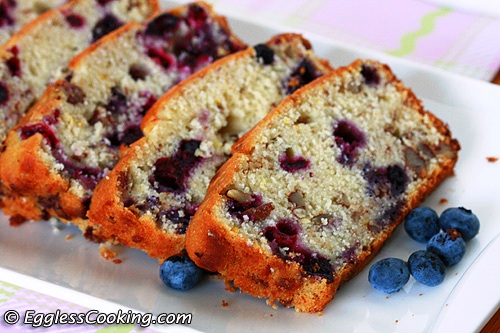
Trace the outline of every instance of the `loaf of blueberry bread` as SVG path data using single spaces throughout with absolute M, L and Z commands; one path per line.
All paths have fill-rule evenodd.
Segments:
M 286 97 L 301 86 L 330 71 L 329 63 L 316 58 L 308 41 L 295 34 L 276 35 L 265 44 L 260 44 L 222 59 L 194 75 L 171 90 L 159 100 L 145 116 L 142 125 L 145 136 L 131 147 L 114 168 L 100 183 L 95 190 L 88 216 L 95 236 L 102 240 L 110 240 L 145 251 L 151 256 L 163 260 L 184 250 L 185 231 L 204 196 L 209 183 L 218 168 L 229 156 L 232 144 Z
M 64 5 L 46 12 L 25 26 L 3 45 L 0 49 L 0 115 L 3 120 L 0 124 L 0 139 L 4 138 L 6 134 L 21 118 L 43 93 L 48 83 L 59 75 L 68 62 L 81 51 L 101 37 L 129 21 L 141 21 L 150 16 L 158 10 L 157 0 L 73 0 Z
M 16 32 L 27 23 L 33 20 L 41 14 L 48 10 L 59 6 L 66 2 L 66 0 L 0 0 L 0 45 L 4 43 Z
M 187 253 L 197 265 L 208 270 L 219 272 L 229 287 L 238 288 L 243 292 L 267 299 L 272 306 L 275 301 L 302 312 L 320 312 L 332 298 L 339 286 L 361 270 L 380 248 L 406 214 L 452 172 L 460 145 L 451 135 L 446 125 L 432 114 L 424 110 L 419 100 L 392 73 L 388 67 L 374 61 L 357 61 L 320 78 L 289 97 L 233 146 L 233 155 L 219 170 L 210 185 L 207 194 L 190 223 L 186 236 Z
M 95 186 L 118 161 L 122 149 L 143 135 L 140 126 L 143 115 L 165 91 L 191 74 L 217 59 L 247 47 L 231 33 L 225 19 L 213 13 L 211 7 L 201 2 L 182 6 L 160 13 L 144 23 L 131 22 L 99 40 L 71 61 L 65 77 L 49 86 L 41 98 L 15 128 L 9 132 L 0 155 L 0 177 L 3 187 L 3 212 L 19 221 L 26 219 L 40 220 L 55 217 L 65 221 L 71 221 L 86 230 L 86 215 Z

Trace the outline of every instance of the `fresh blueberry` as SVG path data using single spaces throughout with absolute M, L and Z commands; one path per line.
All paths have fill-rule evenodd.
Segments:
M 408 260 L 408 264 L 411 275 L 419 282 L 427 286 L 435 286 L 439 284 L 444 280 L 446 267 L 442 261 L 438 256 L 431 252 L 423 250 L 419 250 L 411 254 Z
M 471 239 L 476 236 L 479 230 L 480 224 L 478 219 L 476 215 L 472 211 L 462 207 L 456 208 L 449 208 L 442 212 L 439 221 L 441 229 L 445 231 L 449 229 L 455 229 L 461 234 L 463 239 L 467 241 Z
M 396 258 L 386 258 L 377 262 L 370 267 L 368 278 L 371 285 L 376 289 L 389 293 L 397 292 L 408 282 L 410 275 L 409 269 L 407 263 L 400 259 Z
M 421 243 L 427 243 L 431 237 L 440 232 L 439 222 L 439 218 L 437 213 L 431 208 L 425 206 L 421 206 L 414 209 L 407 215 L 404 221 L 404 227 L 409 236 L 413 239 Z
M 465 253 L 466 245 L 465 241 L 455 229 L 450 229 L 445 232 L 441 232 L 437 234 L 430 239 L 427 244 L 427 250 L 437 255 L 443 262 L 447 266 L 451 266 L 457 264 L 463 257 Z
M 176 290 L 188 290 L 193 288 L 198 282 L 202 276 L 202 269 L 195 265 L 188 256 L 182 255 L 178 255 L 170 257 L 160 265 L 160 277 L 164 284 Z

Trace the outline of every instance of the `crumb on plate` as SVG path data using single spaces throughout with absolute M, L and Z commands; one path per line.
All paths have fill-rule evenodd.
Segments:
M 114 259 L 116 256 L 116 252 L 110 249 L 103 244 L 100 244 L 99 247 L 99 251 L 102 257 L 106 259 L 107 260 Z
M 487 161 L 491 163 L 497 162 L 498 161 L 498 157 L 493 157 L 489 156 L 491 157 L 486 157 Z

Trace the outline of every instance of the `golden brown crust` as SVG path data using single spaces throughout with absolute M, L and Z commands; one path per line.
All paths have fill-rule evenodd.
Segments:
M 433 115 L 425 111 L 411 90 L 405 88 L 394 76 L 387 66 L 383 66 L 387 81 L 395 85 L 400 94 L 405 95 L 405 102 L 421 114 L 425 114 L 430 118 L 436 129 L 446 137 L 444 159 L 420 184 L 418 190 L 410 194 L 405 204 L 394 219 L 355 260 L 353 264 L 348 264 L 341 272 L 336 272 L 332 282 L 307 275 L 299 265 L 291 261 L 284 261 L 255 244 L 249 245 L 244 237 L 235 230 L 230 230 L 227 225 L 219 220 L 217 209 L 221 205 L 228 190 L 235 187 L 234 176 L 249 159 L 255 146 L 261 139 L 260 134 L 273 127 L 273 122 L 295 105 L 302 103 L 305 96 L 304 92 L 319 89 L 333 77 L 357 70 L 364 62 L 359 60 L 347 67 L 338 69 L 333 73 L 318 79 L 288 98 L 260 122 L 233 146 L 233 156 L 221 167 L 212 181 L 205 198 L 191 222 L 186 235 L 186 251 L 196 264 L 205 269 L 220 273 L 225 280 L 245 292 L 259 297 L 268 298 L 271 303 L 275 300 L 286 306 L 294 306 L 297 311 L 310 312 L 319 312 L 332 299 L 339 286 L 361 271 L 377 253 L 394 230 L 410 210 L 415 207 L 447 177 L 452 174 L 460 147 L 457 141 L 451 137 L 449 130 L 443 122 Z

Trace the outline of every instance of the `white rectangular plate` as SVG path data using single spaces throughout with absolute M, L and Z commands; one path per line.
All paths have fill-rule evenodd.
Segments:
M 178 292 L 164 287 L 158 276 L 158 263 L 141 252 L 128 249 L 119 249 L 117 257 L 123 261 L 120 265 L 104 260 L 99 253 L 97 244 L 86 242 L 75 227 L 66 226 L 59 232 L 45 222 L 26 223 L 17 228 L 9 227 L 7 218 L 0 214 L 0 279 L 88 307 L 113 311 L 119 308 L 156 313 L 187 312 L 194 313 L 191 328 L 205 332 L 319 332 L 327 330 L 342 332 L 423 332 L 433 330 L 440 331 L 450 323 L 470 331 L 479 330 L 499 305 L 500 290 L 496 282 L 500 280 L 500 266 L 496 257 L 499 238 L 492 242 L 500 232 L 500 163 L 487 162 L 487 157 L 500 157 L 500 87 L 447 73 L 373 52 L 359 49 L 305 33 L 319 56 L 329 59 L 334 66 L 346 65 L 358 58 L 372 58 L 389 64 L 397 76 L 424 100 L 426 108 L 447 122 L 462 146 L 455 176 L 446 180 L 425 202 L 439 213 L 447 207 L 462 206 L 474 210 L 481 222 L 480 234 L 468 243 L 465 258 L 458 264 L 448 269 L 445 281 L 437 287 L 426 287 L 412 280 L 398 293 L 387 295 L 373 289 L 367 281 L 367 269 L 341 287 L 335 298 L 320 315 L 296 313 L 293 309 L 273 309 L 265 304 L 265 300 L 226 291 L 222 282 L 214 276 L 204 279 L 200 285 L 187 292 Z M 249 21 L 234 13 L 224 12 L 224 8 L 215 8 L 217 12 L 227 15 L 234 32 L 250 45 L 265 41 L 274 34 L 288 32 L 286 28 L 271 26 L 257 20 Z M 411 253 L 424 247 L 409 238 L 400 226 L 375 260 L 390 256 L 406 259 Z M 439 203 L 442 198 L 449 200 L 445 205 Z M 67 241 L 66 235 L 75 236 Z M 223 299 L 228 305 L 222 307 Z

